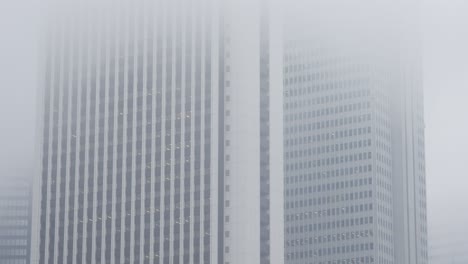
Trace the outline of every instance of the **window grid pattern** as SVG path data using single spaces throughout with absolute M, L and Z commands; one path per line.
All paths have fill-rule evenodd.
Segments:
M 389 126 L 388 96 L 384 94 L 383 83 L 378 81 L 380 77 L 370 69 L 369 64 L 355 58 L 332 55 L 320 50 L 291 43 L 286 48 L 284 60 L 284 99 L 285 219 L 285 263 L 309 263 L 320 264 L 353 263 L 393 263 L 392 211 L 393 207 L 392 194 L 392 181 L 391 138 Z
M 3 183 L 0 189 L 0 263 L 11 264 L 26 264 L 30 263 L 31 205 L 31 195 L 30 184 L 27 177 L 15 176 L 17 177 L 7 177 L 2 178 Z

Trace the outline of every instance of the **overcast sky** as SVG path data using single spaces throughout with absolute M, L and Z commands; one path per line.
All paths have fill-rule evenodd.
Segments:
M 0 2 L 0 108 L 0 176 L 10 176 L 14 174 L 26 173 L 32 168 L 35 122 L 37 75 L 38 38 L 39 32 L 39 0 L 8 0 Z
M 444 229 L 460 227 L 467 231 L 468 215 L 468 174 L 466 166 L 468 161 L 468 0 L 421 0 L 424 53 L 425 108 L 427 161 L 428 204 L 430 228 L 440 229 L 445 223 Z M 34 144 L 37 77 L 38 61 L 38 42 L 41 8 L 39 0 L 4 1 L 0 5 L 0 147 L 0 176 L 27 172 L 32 165 Z
M 425 103 L 427 180 L 428 186 L 428 209 L 430 226 L 434 229 L 445 228 L 451 228 L 464 231 L 468 236 L 468 188 L 468 76 L 468 0 L 425 0 L 423 7 L 424 59 Z

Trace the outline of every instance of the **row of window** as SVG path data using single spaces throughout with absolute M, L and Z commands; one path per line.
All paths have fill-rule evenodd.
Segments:
M 0 260 L 1 258 L 1 257 L 12 256 L 25 256 L 28 252 L 26 249 L 22 248 L 16 248 L 4 247 L 0 247 Z
M 289 227 L 285 229 L 286 234 L 295 234 L 294 237 L 290 236 L 292 239 L 287 240 L 286 246 L 289 247 L 296 244 L 300 245 L 304 245 L 304 243 L 317 243 L 315 242 L 325 243 L 358 239 L 362 238 L 373 237 L 374 234 L 372 229 L 362 229 L 354 230 L 346 232 L 342 232 L 330 234 L 323 234 L 308 232 L 312 230 L 312 225 L 308 224 L 303 225 L 297 225 Z M 303 238 L 297 238 L 301 236 Z
M 359 154 L 349 154 L 351 155 L 344 155 L 339 157 L 335 157 L 320 159 L 311 161 L 307 161 L 290 162 L 287 164 L 285 164 L 285 171 L 287 172 L 292 171 L 307 170 L 312 168 L 316 168 L 330 166 L 339 165 L 337 164 L 353 163 L 359 161 L 363 161 L 371 159 L 372 155 L 365 155 L 359 156 Z M 372 171 L 372 165 L 365 165 L 363 166 L 356 166 L 354 173 L 366 173 Z M 361 155 L 365 153 L 360 153 Z
M 360 187 L 368 185 L 372 185 L 372 178 L 366 178 L 355 179 L 328 183 L 318 184 L 312 184 L 318 182 L 314 182 L 309 186 L 301 187 L 293 186 L 286 186 L 285 191 L 286 196 L 293 195 L 311 194 L 313 193 L 319 195 L 320 192 L 325 192 L 338 190 L 356 187 Z M 304 186 L 304 184 L 299 185 Z
M 310 105 L 311 103 L 316 105 L 327 104 L 360 98 L 371 96 L 371 92 L 369 88 L 362 89 L 362 88 L 356 84 L 363 83 L 367 83 L 370 81 L 363 79 L 353 79 L 349 80 L 335 80 L 327 82 L 323 82 L 320 84 L 311 82 L 306 85 L 301 85 L 291 88 L 287 86 L 285 87 L 284 96 L 286 102 L 292 97 L 300 97 L 298 98 L 294 98 L 294 102 L 298 102 L 300 104 L 306 102 Z M 344 88 L 342 91 L 338 92 L 328 93 L 331 90 Z M 359 87 L 361 89 L 352 89 L 351 86 Z M 303 97 L 306 95 L 313 95 L 313 97 Z
M 293 259 L 298 258 L 300 259 L 310 257 L 316 257 L 335 256 L 340 254 L 344 254 L 353 253 L 364 251 L 370 251 L 374 250 L 374 243 L 361 243 L 359 244 L 354 244 L 343 246 L 330 247 L 312 250 L 308 250 L 296 252 L 293 252 L 286 254 L 286 259 Z
M 358 174 L 359 170 L 360 172 L 359 166 L 354 166 L 350 167 L 343 167 L 335 169 L 320 171 L 315 172 L 307 171 L 308 173 L 304 174 L 294 175 L 294 173 L 290 173 L 290 176 L 286 176 L 285 181 L 286 185 L 306 181 L 310 182 L 313 180 L 319 180 L 332 179 L 336 177 L 352 175 Z M 371 166 L 367 171 L 371 171 L 372 165 L 368 164 L 367 167 Z
M 372 196 L 372 190 L 364 190 L 366 191 L 356 192 L 352 192 L 333 195 L 326 195 L 313 198 L 309 198 L 309 204 L 313 203 L 314 199 L 315 199 L 317 205 L 323 205 L 336 203 L 364 199 L 373 197 Z M 287 196 L 294 196 L 292 192 Z M 292 220 L 294 218 L 292 216 L 296 216 L 295 215 L 291 215 L 291 216 Z M 287 214 L 286 219 L 290 218 Z M 289 201 L 292 198 L 288 198 Z M 301 213 L 301 215 L 303 214 L 305 213 Z
M 21 239 L 14 238 L 10 239 L 0 240 L 0 246 L 27 246 L 28 244 L 28 240 L 26 239 Z
M 371 139 L 366 139 L 362 140 L 359 140 L 346 142 L 337 144 L 333 144 L 325 145 L 314 147 L 307 146 L 303 149 L 297 148 L 289 148 L 285 150 L 284 157 L 286 163 L 288 159 L 296 158 L 300 158 L 310 156 L 316 156 L 322 154 L 326 154 L 346 150 L 354 150 L 362 148 L 366 148 L 371 146 Z
M 360 111 L 361 112 L 367 110 L 371 108 L 370 102 L 357 102 L 359 103 L 348 104 L 314 110 L 310 110 L 311 106 L 309 105 L 304 105 L 305 109 L 306 108 L 304 112 L 295 112 L 291 111 L 292 113 L 284 115 L 284 119 L 286 124 L 294 123 L 291 121 L 298 121 L 302 123 L 308 119 L 312 119 L 314 120 L 318 118 L 330 116 L 340 114 L 351 112 L 356 112 Z M 340 121 L 340 125 L 346 124 L 351 122 Z M 284 109 L 287 109 L 287 103 Z

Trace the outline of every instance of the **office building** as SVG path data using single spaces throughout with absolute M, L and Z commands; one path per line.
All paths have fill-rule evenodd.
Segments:
M 318 263 L 427 263 L 427 236 L 425 203 L 423 126 L 420 89 L 406 93 L 394 93 L 395 83 L 388 83 L 384 73 L 376 71 L 373 63 L 365 62 L 356 57 L 327 55 L 324 49 L 312 51 L 308 45 L 306 51 L 294 47 L 285 56 L 285 138 L 284 142 L 285 160 L 285 217 L 286 259 L 288 263 L 303 263 L 307 260 Z M 395 261 L 404 254 L 407 262 Z M 400 102 L 405 102 L 404 112 L 400 112 Z M 408 246 L 416 252 L 405 252 Z M 399 96 L 411 96 L 407 100 Z
M 375 17 L 388 17 L 386 13 L 390 8 L 383 10 L 370 5 L 373 20 L 366 20 L 366 13 L 353 7 L 352 1 L 331 1 L 343 9 L 335 10 L 335 6 L 319 6 L 310 16 L 319 16 L 291 22 L 285 46 L 284 63 L 284 118 L 285 220 L 285 263 L 294 264 L 304 263 L 327 264 L 362 263 L 397 264 L 428 264 L 424 147 L 423 103 L 420 56 L 415 39 L 409 29 L 395 34 L 388 25 L 380 21 Z M 402 19 L 401 24 L 410 25 Z M 345 14 L 359 14 L 354 17 Z M 315 19 L 316 25 L 309 22 Z
M 28 264 L 30 257 L 31 206 L 31 193 L 30 178 L 23 176 L 2 176 L 0 186 L 0 263 L 5 264 Z
M 41 264 L 72 263 L 220 263 L 230 264 L 283 263 L 282 181 L 282 76 L 280 32 L 275 32 L 275 9 L 266 1 L 159 0 L 152 1 L 58 1 L 50 12 L 45 46 L 41 133 L 41 174 L 36 195 L 39 207 L 33 240 L 32 260 Z

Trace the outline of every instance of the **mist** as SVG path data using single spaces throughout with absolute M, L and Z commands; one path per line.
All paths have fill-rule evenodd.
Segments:
M 317 1 L 294 0 L 282 3 L 281 10 L 273 10 L 281 15 L 282 33 L 284 48 L 290 43 L 305 43 L 306 48 L 330 58 L 341 56 L 378 71 L 393 74 L 402 64 L 417 71 L 413 77 L 420 80 L 423 92 L 424 114 L 425 159 L 429 260 L 431 264 L 443 263 L 444 253 L 440 253 L 444 244 L 453 244 L 454 262 L 460 253 L 468 250 L 468 227 L 468 194 L 465 190 L 468 182 L 465 166 L 468 161 L 468 124 L 466 99 L 468 92 L 468 2 L 461 0 L 380 1 L 358 0 L 347 0 Z M 55 26 L 53 14 L 58 10 L 67 10 L 71 16 L 79 14 L 62 1 L 6 1 L 0 9 L 1 42 L 0 47 L 0 115 L 1 119 L 0 142 L 0 186 L 6 187 L 19 178 L 35 182 L 41 177 L 40 155 L 42 122 L 40 114 L 44 106 L 40 99 L 44 84 L 47 30 Z M 238 4 L 231 2 L 231 17 L 238 15 L 239 21 L 251 14 L 247 11 L 248 3 Z M 233 43 L 249 47 L 249 39 L 237 38 Z M 254 28 L 245 35 L 252 36 Z M 102 1 L 95 1 L 100 3 L 113 4 Z M 40 190 L 37 185 L 31 189 Z

